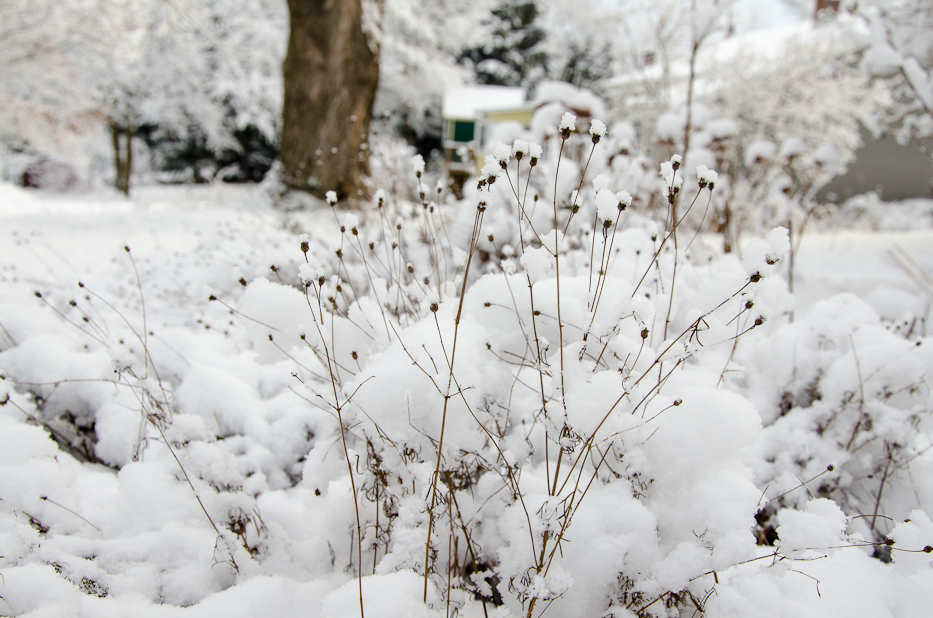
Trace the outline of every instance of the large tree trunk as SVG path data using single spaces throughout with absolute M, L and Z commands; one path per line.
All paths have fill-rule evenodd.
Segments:
M 381 13 L 381 0 L 288 0 L 290 16 L 290 36 L 287 54 L 283 67 L 284 87 L 283 121 L 280 154 L 286 185 L 294 189 L 306 190 L 320 196 L 331 189 L 340 196 L 355 200 L 364 197 L 366 190 L 364 180 L 369 174 L 369 152 L 367 141 L 378 79 L 378 39 L 363 30 L 363 3 Z

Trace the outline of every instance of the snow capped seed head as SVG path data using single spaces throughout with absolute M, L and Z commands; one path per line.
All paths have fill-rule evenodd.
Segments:
M 512 151 L 513 155 L 517 160 L 521 160 L 524 156 L 529 153 L 529 143 L 526 141 L 517 139 L 513 142 Z
M 383 189 L 379 189 L 374 193 L 374 198 L 376 201 L 379 208 L 383 207 L 385 196 L 385 192 Z
M 542 146 L 533 142 L 529 144 L 529 154 L 532 159 L 532 166 L 539 159 L 540 159 L 543 153 L 543 149 Z
M 682 155 L 678 154 L 671 155 L 670 161 L 672 164 L 675 171 L 682 165 L 683 159 Z
M 617 215 L 618 211 L 618 200 L 611 190 L 603 189 L 596 193 L 595 199 L 598 218 L 604 221 L 613 221 Z
M 672 160 L 660 164 L 660 174 L 666 184 L 671 191 L 675 192 L 679 190 L 683 183 L 683 178 L 675 173 L 677 168 Z
M 597 192 L 603 190 L 609 189 L 610 180 L 607 176 L 603 174 L 599 174 L 593 179 L 592 184 L 594 188 Z
M 559 132 L 563 140 L 568 139 L 570 135 L 575 129 L 575 124 L 576 116 L 570 112 L 565 112 L 562 117 L 559 126 Z
M 359 220 L 357 216 L 349 213 L 345 215 L 343 225 L 345 228 L 352 229 L 359 225 Z
M 428 190 L 427 186 L 423 183 L 419 182 L 418 185 L 418 192 L 421 199 L 423 200 Z
M 443 191 L 445 186 L 443 181 L 442 180 L 438 180 L 435 188 L 437 193 L 439 194 Z
M 632 195 L 625 191 L 621 191 L 615 194 L 616 199 L 618 199 L 618 209 L 621 211 L 625 210 L 628 207 L 632 205 L 633 199 Z
M 602 137 L 606 135 L 607 128 L 604 122 L 596 119 L 591 121 L 589 131 L 593 144 L 597 144 Z
M 484 165 L 481 171 L 481 179 L 486 181 L 487 183 L 492 184 L 495 180 L 501 168 L 499 160 L 493 155 L 487 155 L 484 160 Z
M 240 270 L 236 265 L 232 269 L 232 276 L 233 280 L 237 282 L 241 285 L 245 287 L 247 283 Z
M 323 274 L 314 266 L 308 263 L 300 264 L 298 273 L 301 280 L 306 286 L 310 285 L 316 281 L 318 281 L 323 278 Z
M 512 148 L 500 140 L 496 140 L 492 145 L 492 152 L 494 157 L 499 163 L 502 168 L 506 167 L 510 160 L 512 155 Z
M 327 191 L 325 194 L 325 199 L 330 206 L 334 206 L 337 202 L 337 195 L 335 191 Z
M 705 165 L 700 165 L 696 167 L 696 172 L 700 188 L 704 188 L 708 186 L 712 191 L 718 178 L 718 172 L 711 170 Z
M 301 234 L 299 237 L 300 248 L 303 253 L 307 253 L 309 249 L 310 236 L 307 234 Z
M 416 176 L 416 177 L 420 178 L 425 168 L 425 163 L 423 157 L 419 154 L 415 154 L 411 160 L 412 168 Z

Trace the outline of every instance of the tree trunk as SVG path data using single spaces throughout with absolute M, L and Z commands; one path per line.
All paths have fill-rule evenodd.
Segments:
M 133 131 L 132 127 L 122 126 L 112 121 L 110 127 L 114 153 L 115 175 L 115 188 L 129 197 L 130 185 L 130 177 L 132 165 L 132 148 L 131 144 L 133 135 Z M 121 140 L 122 135 L 125 139 Z
M 364 31 L 363 3 L 381 13 L 382 0 L 288 0 L 290 19 L 290 39 L 283 68 L 284 84 L 283 122 L 280 156 L 283 167 L 285 184 L 291 188 L 309 191 L 320 196 L 331 189 L 339 196 L 356 200 L 366 196 L 365 178 L 369 175 L 369 152 L 367 141 L 378 79 L 378 41 L 373 34 Z

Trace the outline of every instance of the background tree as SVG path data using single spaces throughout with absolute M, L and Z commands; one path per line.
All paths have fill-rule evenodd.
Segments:
M 535 0 L 506 0 L 492 10 L 488 22 L 491 29 L 491 37 L 483 44 L 463 51 L 462 60 L 472 62 L 478 83 L 510 86 L 527 85 L 540 79 L 547 70 L 548 59 L 543 44 L 547 35 L 540 22 L 542 11 Z
M 282 136 L 280 154 L 286 186 L 320 195 L 332 190 L 340 196 L 361 197 L 365 192 L 365 179 L 369 170 L 368 136 L 379 75 L 380 23 L 382 3 L 375 0 L 354 0 L 339 2 L 328 0 L 289 0 L 290 32 L 288 49 L 283 68 L 284 90 Z
M 494 0 L 474 0 L 466 4 L 460 0 L 386 0 L 382 26 L 382 40 L 379 63 L 380 67 L 379 85 L 374 108 L 374 117 L 378 120 L 376 127 L 381 134 L 400 137 L 417 148 L 427 159 L 431 148 L 440 149 L 442 128 L 440 116 L 441 101 L 445 92 L 461 86 L 473 78 L 471 69 L 458 63 L 463 49 L 482 45 L 490 36 L 489 12 Z

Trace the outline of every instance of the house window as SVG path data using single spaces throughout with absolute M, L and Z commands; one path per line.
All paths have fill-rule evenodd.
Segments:
M 475 123 L 471 121 L 453 121 L 452 124 L 451 136 L 453 141 L 463 143 L 472 141 L 474 137 L 474 131 Z

